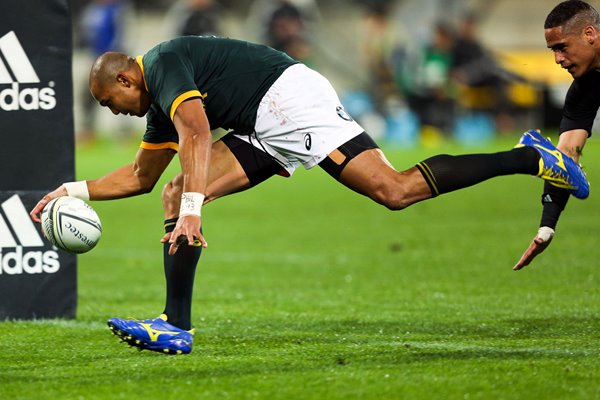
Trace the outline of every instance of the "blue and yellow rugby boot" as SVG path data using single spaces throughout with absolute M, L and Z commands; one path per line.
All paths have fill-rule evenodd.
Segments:
M 154 319 L 141 320 L 141 321 L 130 319 L 110 318 L 107 323 L 113 334 L 117 336 L 124 342 L 141 350 L 149 350 L 169 354 L 189 354 L 192 349 L 195 331 L 193 329 L 189 331 L 183 330 L 172 325 L 167 322 L 167 316 L 162 314 Z
M 523 134 L 519 142 L 515 147 L 520 147 L 527 146 L 535 148 L 541 155 L 540 162 L 540 169 L 537 176 L 545 180 L 558 187 L 568 189 L 573 196 L 580 199 L 586 199 L 589 195 L 589 183 L 584 173 L 579 165 L 571 158 L 559 150 L 551 143 L 549 139 L 544 138 L 538 130 L 529 130 Z

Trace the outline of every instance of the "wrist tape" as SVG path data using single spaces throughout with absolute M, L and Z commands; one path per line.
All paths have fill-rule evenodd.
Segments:
M 205 197 L 203 194 L 195 192 L 186 192 L 182 194 L 181 201 L 179 217 L 191 215 L 201 216 L 201 208 Z
M 89 201 L 90 197 L 86 181 L 79 181 L 75 182 L 69 182 L 62 184 L 65 186 L 68 196 L 78 198 L 85 201 Z
M 541 238 L 544 242 L 546 242 L 550 241 L 553 237 L 555 232 L 552 228 L 544 226 L 545 227 L 540 227 L 538 231 L 537 237 Z

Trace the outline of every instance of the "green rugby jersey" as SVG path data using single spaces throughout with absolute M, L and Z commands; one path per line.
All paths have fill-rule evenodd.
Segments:
M 143 56 L 136 57 L 142 70 L 146 87 L 152 98 L 153 102 L 146 116 L 147 126 L 141 147 L 150 149 L 167 148 L 178 149 L 178 136 L 172 121 L 177 107 L 184 101 L 191 98 L 202 98 L 211 129 L 220 128 L 236 130 L 241 133 L 251 133 L 254 128 L 258 106 L 263 96 L 285 69 L 297 62 L 285 54 L 266 46 L 233 39 L 213 37 L 185 36 L 161 43 L 150 50 Z

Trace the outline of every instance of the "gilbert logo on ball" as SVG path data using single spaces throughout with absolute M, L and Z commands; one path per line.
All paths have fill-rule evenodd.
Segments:
M 43 210 L 41 220 L 44 236 L 57 247 L 68 252 L 75 253 L 84 253 L 94 248 L 99 241 L 102 233 L 102 228 L 100 220 L 94 209 L 84 201 L 73 197 L 59 197 L 49 202 Z

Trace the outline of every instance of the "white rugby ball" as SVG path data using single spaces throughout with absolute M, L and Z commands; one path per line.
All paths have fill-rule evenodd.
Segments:
M 100 239 L 102 231 L 101 221 L 93 208 L 83 200 L 77 198 L 64 196 L 54 199 L 49 202 L 42 211 L 41 220 L 42 228 L 44 235 L 52 244 L 61 249 L 71 253 L 84 253 L 89 251 L 96 246 Z

